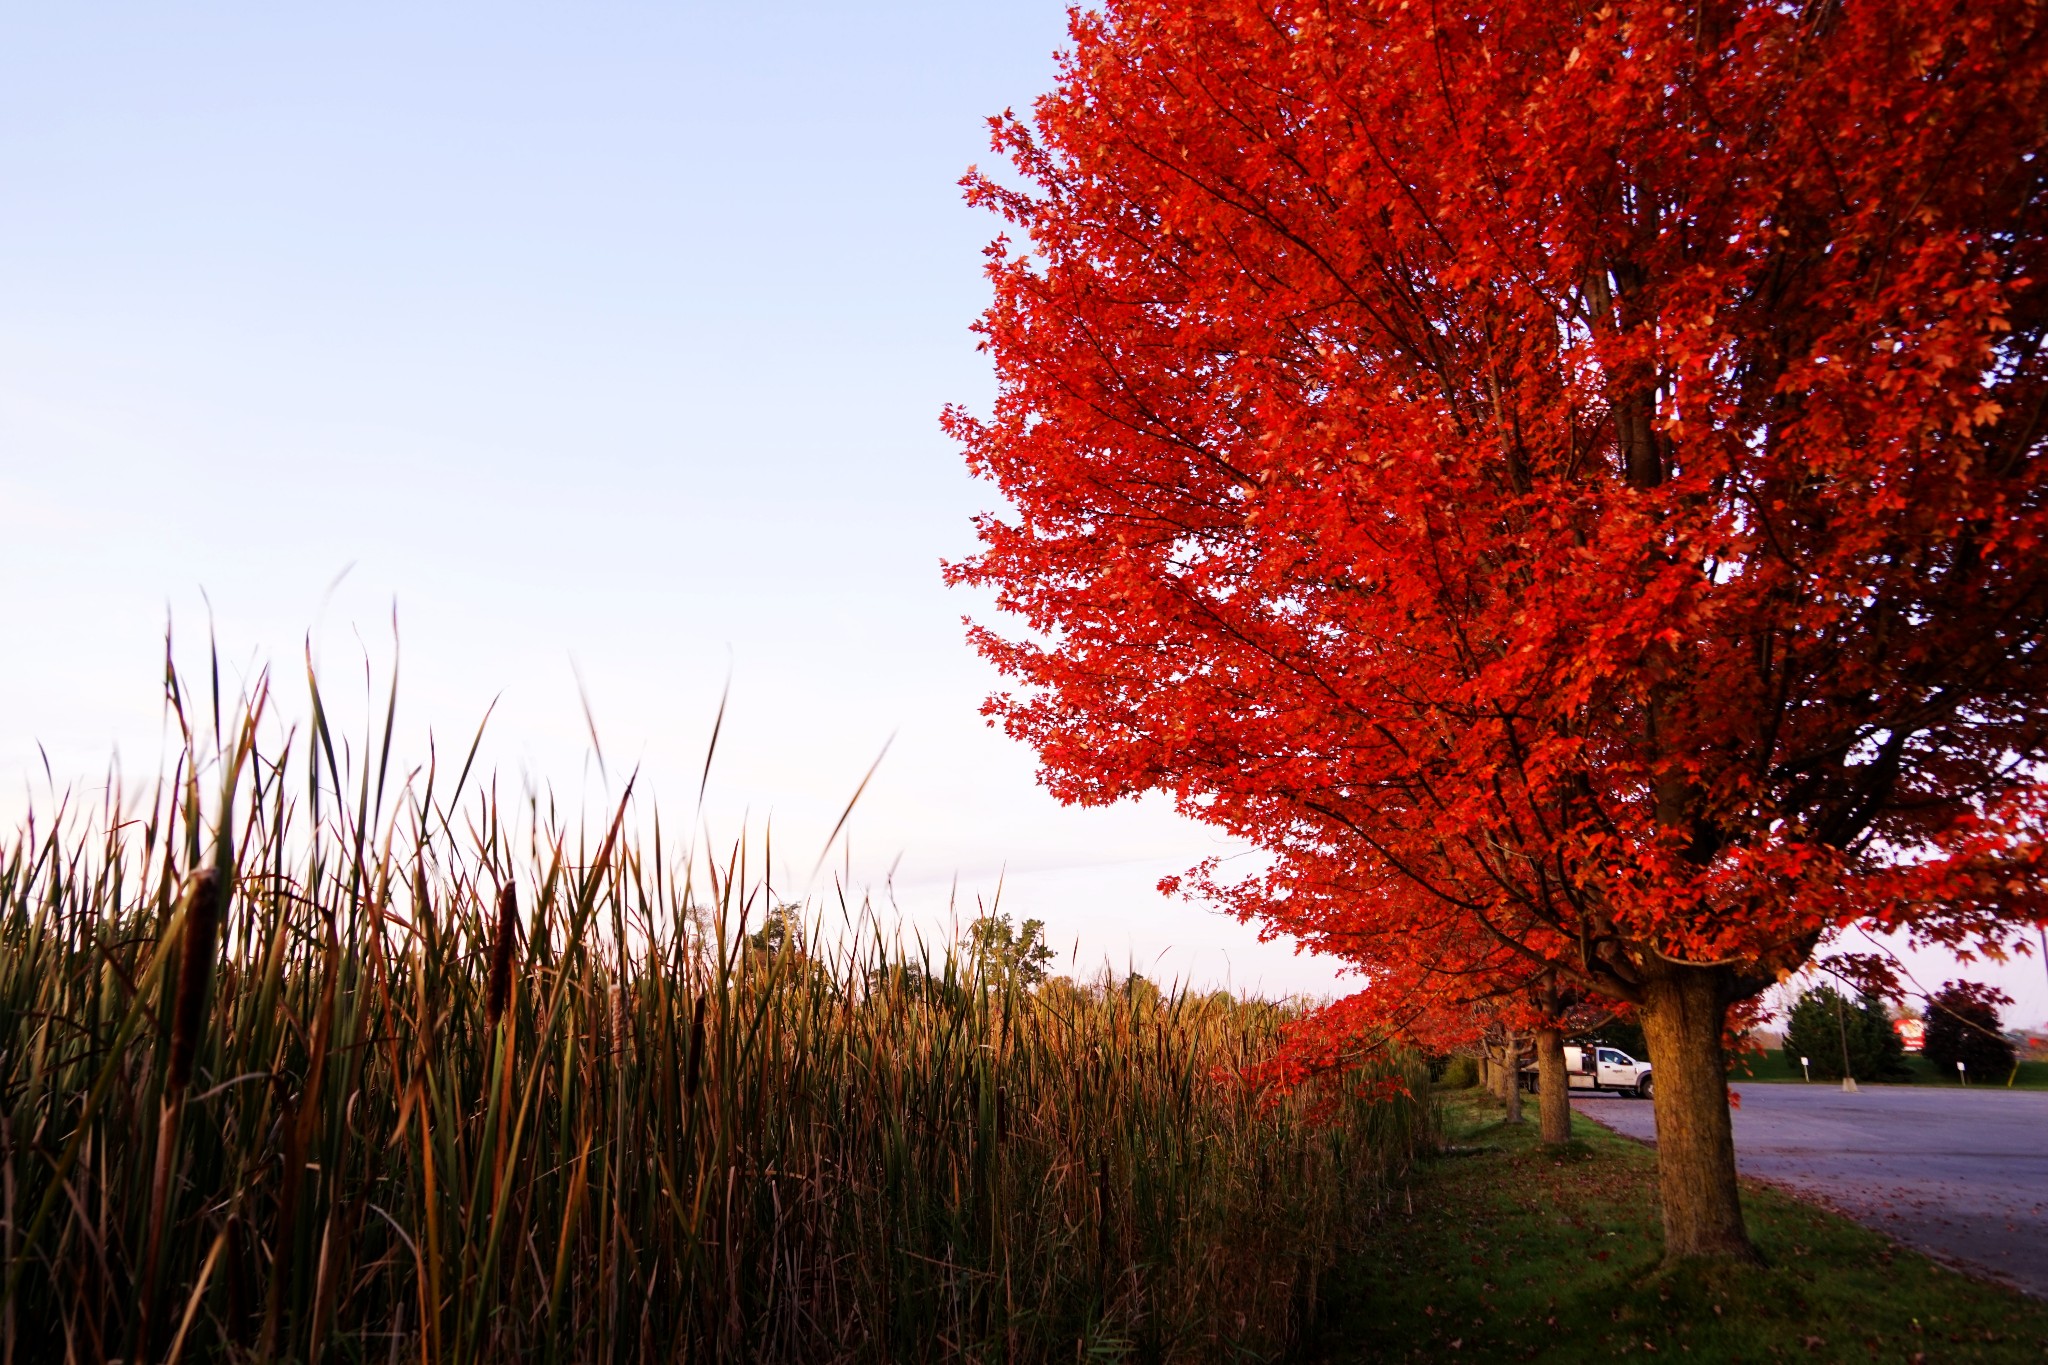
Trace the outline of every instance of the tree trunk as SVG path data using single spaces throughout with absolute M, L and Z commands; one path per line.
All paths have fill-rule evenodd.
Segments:
M 1562 1031 L 1555 1028 L 1544 1028 L 1536 1033 L 1536 1052 L 1540 1137 L 1545 1145 L 1562 1145 L 1570 1140 L 1570 1105 Z
M 1759 1256 L 1747 1236 L 1739 1200 L 1722 1042 L 1727 1003 L 1724 970 L 1666 965 L 1663 973 L 1646 983 L 1641 1018 L 1653 1065 L 1652 1082 L 1660 1194 L 1667 1260 L 1726 1256 L 1754 1262 Z
M 1502 1098 L 1506 1108 L 1505 1121 L 1512 1123 L 1523 1122 L 1520 1064 L 1520 1049 L 1517 1038 L 1509 1033 L 1503 1046 Z
M 1482 1043 L 1478 1060 L 1479 1081 L 1482 1088 L 1492 1093 L 1497 1093 L 1494 1077 L 1491 1048 Z

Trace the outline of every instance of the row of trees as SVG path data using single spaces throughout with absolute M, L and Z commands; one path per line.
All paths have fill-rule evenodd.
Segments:
M 1801 991 L 1785 1011 L 1784 1057 L 1801 1065 L 1805 1075 L 1817 1080 L 1906 1081 L 1913 1075 L 1897 1020 L 1909 1018 L 1925 1023 L 1920 1051 L 1941 1079 L 1956 1074 L 1959 1061 L 1968 1077 L 1994 1081 L 2011 1076 L 2018 1057 L 2014 1042 L 2003 1030 L 1998 1006 L 2012 1003 L 2001 991 L 1968 981 L 1950 981 L 1927 1001 L 1926 1011 L 1892 1005 L 1877 991 L 1848 992 L 1826 983 Z M 1470 1038 L 1456 1056 L 1465 1062 L 1450 1082 L 1454 1085 L 1478 1082 L 1501 1097 L 1511 1122 L 1521 1120 L 1518 1084 L 1530 1060 L 1531 1035 L 1517 1036 L 1497 1025 Z M 1593 1022 L 1583 1016 L 1576 1023 L 1590 1026 L 1569 1040 L 1584 1045 L 1606 1044 L 1643 1060 L 1654 1060 L 1639 1026 L 1625 1017 L 1611 1016 Z M 1544 1141 L 1560 1143 L 1567 1139 L 1566 1129 L 1545 1129 Z
M 1804 991 L 1788 1010 L 1784 1046 L 1787 1058 L 1804 1058 L 1812 1076 L 1821 1079 L 1894 1080 L 1909 1077 L 1904 1041 L 1881 994 L 1866 991 L 1854 998 L 1830 984 Z M 1927 999 L 1920 1052 L 1942 1078 L 1955 1073 L 1960 1061 L 1967 1076 L 1992 1082 L 2011 1076 L 2018 1050 L 2002 1028 L 1998 1006 L 2013 1003 L 2004 993 L 1978 983 L 1952 980 Z
M 1076 11 L 1057 88 L 993 131 L 1010 173 L 968 176 L 967 195 L 1011 225 L 988 253 L 994 300 L 978 325 L 999 386 L 990 412 L 948 411 L 945 424 L 1003 501 L 950 581 L 991 591 L 1011 631 L 980 623 L 971 639 L 1014 683 L 988 714 L 1039 753 L 1052 792 L 1088 805 L 1154 792 L 1265 854 L 1258 875 L 1228 881 L 1214 862 L 1171 884 L 1358 967 L 1373 984 L 1305 1052 L 1331 1064 L 1389 1037 L 1535 1036 L 1548 1123 L 1573 1010 L 1632 1010 L 1654 1053 L 1661 1200 L 1668 1255 L 1753 1257 L 1737 1197 L 1722 1040 L 1761 991 L 1800 968 L 1834 929 L 1859 922 L 2008 951 L 2048 917 L 2041 881 L 2048 753 L 2048 233 L 2048 12 L 2029 0 L 1718 0 L 1591 7 L 1518 0 L 1420 6 L 1375 0 L 1112 0 Z
M 1158 985 L 1139 972 L 1118 975 L 1106 968 L 1093 980 L 1082 983 L 1050 972 L 1056 955 L 1046 941 L 1044 922 L 1032 917 L 1019 922 L 1007 914 L 992 911 L 973 919 L 955 942 L 921 956 L 898 955 L 863 984 L 866 990 L 915 988 L 918 992 L 965 1003 L 971 992 L 985 987 L 997 994 L 1037 992 L 1052 1002 L 1097 1002 L 1116 992 L 1142 1008 L 1162 1005 L 1167 998 Z M 779 903 L 771 907 L 745 941 L 754 954 L 785 957 L 784 970 L 794 979 L 808 969 L 824 969 L 814 957 L 802 904 Z M 1234 1010 L 1276 1011 L 1288 1008 L 1257 1000 L 1242 1000 L 1220 989 L 1210 994 L 1209 1004 Z

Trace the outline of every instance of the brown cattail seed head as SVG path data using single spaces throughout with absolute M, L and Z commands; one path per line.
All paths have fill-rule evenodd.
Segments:
M 509 1001 L 512 982 L 513 961 L 518 931 L 518 916 L 516 886 L 508 882 L 499 892 L 497 930 L 493 948 L 487 1000 L 487 1023 L 494 1027 L 502 1016 Z
M 205 1002 L 211 978 L 218 930 L 226 900 L 226 880 L 217 868 L 207 867 L 189 877 L 183 893 L 184 913 L 178 978 L 172 1009 L 171 1046 L 167 1079 L 167 1094 L 179 1094 L 189 1085 L 204 1020 Z
M 693 1100 L 699 1087 L 704 1043 L 704 1022 L 706 999 L 700 994 L 695 1003 L 686 1063 L 685 1094 Z

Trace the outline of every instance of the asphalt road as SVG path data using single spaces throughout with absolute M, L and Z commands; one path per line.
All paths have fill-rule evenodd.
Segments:
M 2048 1092 L 1869 1085 L 1850 1095 L 1834 1084 L 1737 1084 L 1742 1101 L 1733 1118 L 1738 1169 L 1808 1194 L 1910 1245 L 1987 1271 L 2038 1296 L 2048 1297 Z M 1655 1141 L 1651 1102 L 1620 1096 L 1574 1095 L 1578 1111 L 1626 1135 Z

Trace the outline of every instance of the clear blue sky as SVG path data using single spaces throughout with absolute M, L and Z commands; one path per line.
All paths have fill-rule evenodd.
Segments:
M 797 882 L 875 753 L 898 736 L 853 825 L 855 877 L 878 883 L 893 863 L 903 907 L 927 924 L 941 917 L 956 873 L 965 903 L 995 893 L 1084 958 L 1275 991 L 1328 989 L 1331 972 L 1151 888 L 1218 845 L 1160 808 L 1067 812 L 1036 790 L 1030 755 L 984 728 L 975 708 L 995 680 L 965 649 L 958 617 L 978 605 L 939 583 L 939 559 L 970 548 L 969 515 L 989 502 L 936 426 L 944 402 L 985 402 L 991 383 L 966 328 L 984 300 L 980 252 L 995 225 L 961 206 L 955 181 L 985 153 L 985 118 L 1044 89 L 1065 27 L 1060 3 L 9 7 L 0 12 L 0 605 L 16 650 L 0 678 L 0 806 L 42 781 L 41 742 L 59 775 L 97 775 L 118 747 L 132 778 L 157 762 L 159 643 L 168 607 L 193 661 L 212 610 L 227 657 L 292 673 L 309 630 L 331 687 L 359 693 L 363 652 L 386 666 L 392 600 L 402 620 L 406 734 L 464 735 L 501 690 L 492 755 L 511 781 L 549 782 L 573 802 L 594 782 L 572 664 L 582 671 L 614 768 L 643 764 L 644 782 L 684 817 L 727 670 L 734 701 L 713 789 L 714 829 L 773 821 L 786 877 Z
M 944 402 L 985 403 L 991 384 L 966 327 L 985 299 L 979 252 L 995 225 L 961 206 L 955 182 L 986 151 L 983 119 L 1046 88 L 1065 22 L 1059 2 L 942 4 L 8 6 L 0 10 L 0 607 L 14 648 L 0 687 L 0 814 L 42 781 L 41 743 L 59 775 L 98 774 L 118 747 L 132 776 L 156 763 L 159 653 L 166 610 L 195 649 L 212 614 L 227 658 L 293 671 L 308 632 L 335 688 L 388 664 L 391 603 L 402 619 L 407 736 L 465 733 L 501 691 L 492 756 L 510 781 L 550 782 L 570 801 L 596 790 L 571 661 L 584 677 L 615 768 L 638 762 L 668 807 L 686 806 L 727 670 L 735 698 L 711 806 L 717 828 L 770 818 L 797 880 L 883 741 L 898 736 L 853 828 L 855 876 L 878 882 L 893 862 L 906 910 L 935 920 L 956 874 L 969 902 L 1009 869 L 1004 901 L 1083 957 L 1273 991 L 1331 989 L 1328 969 L 1150 889 L 1157 877 L 1227 848 L 1158 807 L 1063 811 L 1034 787 L 1031 756 L 983 727 L 974 709 L 995 680 L 964 648 L 958 617 L 981 605 L 939 584 L 938 561 L 970 548 L 969 515 L 989 502 L 935 425 Z M 2048 991 L 2033 985 L 2027 1020 L 2048 1012 Z

